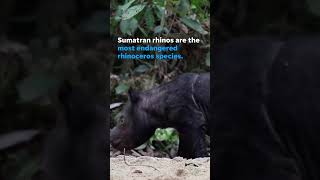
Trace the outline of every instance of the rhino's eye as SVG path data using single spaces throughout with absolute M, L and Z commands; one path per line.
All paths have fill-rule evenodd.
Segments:
M 121 125 L 125 123 L 125 119 L 122 115 L 119 120 L 119 124 Z

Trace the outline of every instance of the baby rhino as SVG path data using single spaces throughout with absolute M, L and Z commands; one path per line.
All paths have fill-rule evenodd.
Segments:
M 208 156 L 207 151 L 207 147 L 205 139 L 205 135 L 209 133 L 207 128 L 209 122 L 210 96 L 210 73 L 198 74 L 188 73 L 178 76 L 175 80 L 146 91 L 140 92 L 128 91 L 129 101 L 126 105 L 123 111 L 117 126 L 111 130 L 110 138 L 112 146 L 120 150 L 134 148 L 146 142 L 154 133 L 157 128 L 161 128 L 174 127 L 179 133 L 179 148 L 178 155 L 187 158 L 203 157 Z

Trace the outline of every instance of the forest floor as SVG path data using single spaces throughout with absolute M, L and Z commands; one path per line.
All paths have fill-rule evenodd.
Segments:
M 184 159 L 180 157 L 176 157 L 172 159 L 168 158 L 161 158 L 146 156 L 135 157 L 133 156 L 127 156 L 119 155 L 115 157 L 111 157 L 110 162 L 110 168 L 111 180 L 210 180 L 210 158 Z

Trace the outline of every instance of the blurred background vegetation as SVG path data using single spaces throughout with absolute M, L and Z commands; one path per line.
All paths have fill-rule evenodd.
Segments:
M 159 36 L 166 38 L 195 37 L 201 40 L 200 44 L 182 44 L 182 49 L 180 53 L 184 56 L 184 60 L 174 60 L 164 61 L 150 60 L 146 61 L 138 60 L 116 60 L 116 55 L 113 59 L 110 80 L 110 94 L 112 102 L 111 106 L 117 106 L 119 102 L 124 104 L 127 100 L 127 92 L 130 87 L 137 90 L 146 90 L 158 86 L 162 83 L 170 81 L 178 75 L 187 72 L 208 72 L 210 69 L 210 43 L 209 39 L 210 25 L 210 4 L 209 0 L 156 0 L 152 1 L 148 0 L 113 0 L 111 3 L 111 34 L 115 37 L 149 37 Z M 129 153 L 135 155 L 145 155 L 163 157 L 172 157 L 176 156 L 179 140 L 177 132 L 171 128 L 165 129 L 157 129 L 154 135 L 144 144 Z M 114 108 L 111 112 L 111 128 L 115 125 L 121 112 L 121 108 Z M 111 148 L 111 157 L 121 153 Z
M 109 89 L 109 73 L 108 65 L 110 41 L 106 40 L 108 29 L 107 8 L 108 2 L 101 0 L 40 0 L 25 1 L 11 0 L 0 0 L 0 7 L 0 180 L 32 180 L 41 179 L 41 168 L 44 145 L 47 135 L 52 129 L 56 129 L 56 122 L 58 118 L 58 105 L 55 100 L 56 92 L 60 85 L 60 81 L 66 79 L 74 83 L 85 83 L 104 99 Z
M 214 5 L 212 9 L 213 20 L 212 21 L 215 45 L 222 43 L 232 38 L 244 36 L 262 35 L 267 36 L 276 36 L 285 38 L 291 35 L 306 35 L 319 34 L 320 28 L 320 2 L 317 0 L 262 0 L 258 1 L 254 0 L 241 0 L 237 1 L 233 0 L 225 0 L 221 1 L 214 1 Z

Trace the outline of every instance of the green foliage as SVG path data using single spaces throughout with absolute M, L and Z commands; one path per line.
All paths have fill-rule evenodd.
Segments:
M 194 10 L 194 11 L 197 15 L 200 21 L 202 21 L 208 18 L 210 13 L 209 12 L 210 6 L 209 8 L 210 1 L 208 0 L 191 0 L 191 9 Z
M 134 18 L 130 18 L 132 19 L 122 20 L 120 23 L 120 29 L 123 34 L 132 35 L 133 35 L 136 30 L 137 30 L 138 26 L 138 21 Z
M 149 70 L 150 69 L 147 65 L 143 64 L 142 64 L 138 66 L 134 69 L 134 71 L 139 73 L 143 73 Z
M 139 0 L 133 0 L 129 1 L 125 1 L 123 5 L 113 6 L 115 12 L 113 17 L 111 19 L 112 24 L 111 28 L 111 32 L 115 35 L 127 35 L 131 36 L 136 35 L 141 35 L 145 36 L 157 34 L 162 33 L 168 34 L 172 32 L 183 32 L 179 26 L 179 24 L 184 23 L 191 29 L 201 34 L 207 34 L 203 27 L 202 23 L 209 20 L 209 1 L 205 0 L 157 0 L 153 1 Z
M 181 21 L 186 25 L 192 29 L 200 33 L 201 34 L 208 34 L 208 32 L 203 29 L 200 23 L 196 20 L 192 19 L 188 17 L 185 17 L 181 18 Z
M 64 1 L 44 3 L 39 1 L 25 2 L 32 9 L 26 10 L 19 9 L 25 4 L 16 1 L 12 3 L 7 1 L 9 6 L 1 6 L 2 10 L 6 11 L 0 14 L 7 20 L 1 24 L 5 27 L 1 33 L 0 52 L 0 115 L 1 119 L 0 126 L 0 180 L 27 180 L 42 179 L 41 175 L 42 159 L 41 155 L 48 129 L 53 127 L 58 111 L 55 91 L 60 85 L 60 79 L 66 79 L 73 83 L 81 83 L 93 89 L 100 89 L 100 84 L 106 84 L 107 78 L 107 69 L 98 64 L 104 70 L 100 71 L 91 65 L 87 66 L 87 61 L 109 63 L 108 52 L 109 43 L 104 40 L 109 29 L 107 22 L 108 15 L 105 8 L 108 1 L 98 1 L 74 2 Z M 29 128 L 42 130 L 39 137 L 28 141 L 28 134 L 24 132 L 18 136 L 7 136 L 13 131 L 22 131 Z M 104 93 L 108 86 L 101 87 Z M 98 84 L 99 79 L 103 79 L 103 83 Z M 80 65 L 87 68 L 80 68 Z M 15 29 L 14 33 L 10 29 Z M 99 72 L 106 72 L 105 74 Z
M 154 28 L 155 24 L 155 19 L 153 11 L 153 9 L 149 7 L 146 9 L 145 16 L 146 26 L 148 30 L 152 30 Z
M 125 11 L 124 12 L 121 17 L 122 20 L 127 20 L 134 17 L 135 16 L 143 10 L 145 6 L 145 4 L 138 4 L 140 5 L 136 5 L 129 8 Z
M 155 132 L 155 134 L 151 137 L 147 143 L 148 144 L 152 147 L 151 148 L 166 152 L 168 155 L 172 156 L 171 151 L 173 149 L 175 149 L 176 152 L 174 153 L 178 153 L 177 152 L 179 141 L 179 139 L 177 131 L 175 129 L 171 128 L 162 129 L 158 128 Z
M 165 142 L 169 144 L 177 144 L 179 139 L 177 132 L 175 129 L 171 128 L 162 129 L 158 128 L 155 132 L 155 134 L 149 139 L 149 143 L 151 144 L 155 141 L 160 141 Z
M 128 85 L 124 84 L 125 83 L 120 83 L 115 89 L 117 95 L 122 94 L 127 92 L 129 88 Z
M 140 146 L 134 149 L 139 150 L 144 149 L 148 146 L 152 148 L 150 149 L 157 149 L 158 151 L 162 151 L 167 153 L 170 157 L 173 149 L 174 150 L 176 151 L 174 153 L 176 154 L 178 149 L 179 139 L 178 133 L 175 129 L 171 128 L 166 128 L 164 129 L 158 128 L 155 132 L 153 136 L 147 142 Z

